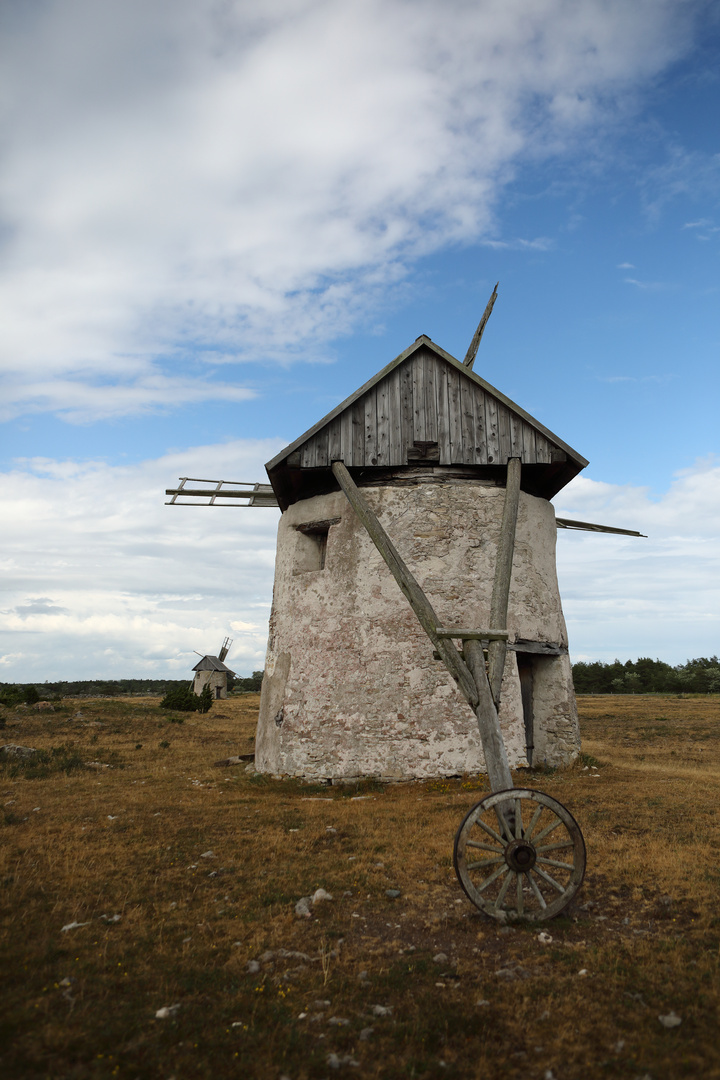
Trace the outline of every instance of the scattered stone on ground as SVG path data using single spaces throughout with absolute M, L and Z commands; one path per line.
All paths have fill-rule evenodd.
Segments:
M 295 905 L 295 913 L 297 917 L 304 918 L 312 918 L 312 913 L 310 908 L 311 898 L 309 897 L 302 897 Z
M 18 744 L 5 744 L 0 749 L 0 754 L 6 757 L 23 759 L 32 757 L 35 754 L 39 753 L 38 749 L 30 747 L 26 747 Z
M 159 1019 L 165 1019 L 172 1018 L 180 1009 L 180 1004 L 174 1004 L 174 1005 L 162 1007 L 155 1012 L 155 1017 Z
M 665 1029 L 670 1029 L 679 1026 L 682 1022 L 682 1020 L 672 1009 L 667 1015 L 659 1015 L 658 1019 Z
M 398 889 L 390 888 L 385 891 L 386 896 L 391 899 L 398 899 L 401 895 L 401 891 Z

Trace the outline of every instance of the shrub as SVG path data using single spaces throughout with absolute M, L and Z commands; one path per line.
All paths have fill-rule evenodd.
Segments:
M 207 713 L 213 705 L 213 695 L 210 686 L 206 683 L 200 695 L 195 697 L 196 703 L 197 701 L 196 708 L 201 714 Z
M 178 711 L 189 712 L 197 710 L 199 698 L 194 694 L 190 688 L 186 686 L 182 686 L 171 690 L 167 693 L 160 703 L 160 707 L 166 709 L 172 709 Z

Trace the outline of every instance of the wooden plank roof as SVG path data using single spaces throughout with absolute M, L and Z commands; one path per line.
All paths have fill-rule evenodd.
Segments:
M 194 671 L 207 671 L 207 670 L 235 675 L 235 673 L 215 656 L 210 655 L 206 655 L 191 669 Z
M 333 487 L 330 470 L 333 460 L 342 460 L 349 469 L 368 471 L 406 468 L 422 460 L 490 475 L 503 471 L 509 456 L 523 459 L 524 489 L 549 499 L 588 463 L 586 459 L 505 395 L 423 335 L 404 352 L 267 463 L 266 468 L 281 507 L 315 492 Z

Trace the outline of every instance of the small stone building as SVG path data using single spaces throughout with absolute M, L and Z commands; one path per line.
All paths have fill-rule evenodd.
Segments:
M 205 655 L 194 667 L 193 693 L 199 696 L 206 685 L 209 685 L 215 699 L 226 699 L 228 692 L 228 676 L 234 676 L 235 672 L 229 669 L 217 656 Z
M 390 778 L 431 777 L 485 770 L 476 717 L 459 692 L 331 472 L 332 462 L 341 459 L 446 626 L 488 627 L 497 543 L 502 517 L 507 460 L 521 458 L 522 480 L 508 615 L 509 644 L 502 683 L 500 718 L 511 766 L 544 762 L 552 766 L 572 759 L 579 751 L 579 728 L 555 564 L 556 522 L 550 499 L 588 463 L 584 458 L 478 375 L 424 336 L 270 462 L 266 470 L 281 509 L 272 613 L 256 743 L 256 768 L 265 772 L 326 779 L 371 776 Z

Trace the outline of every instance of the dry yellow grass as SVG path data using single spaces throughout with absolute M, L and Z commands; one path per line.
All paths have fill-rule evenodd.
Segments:
M 423 784 L 342 788 L 254 778 L 242 766 L 214 767 L 216 760 L 251 750 L 258 696 L 248 695 L 172 724 L 153 699 L 65 702 L 62 712 L 13 714 L 0 740 L 42 748 L 73 747 L 50 762 L 48 775 L 30 779 L 0 767 L 3 896 L 2 1076 L 23 1078 L 288 1076 L 291 1080 L 332 1076 L 537 1078 L 718 1077 L 719 888 L 720 699 L 596 697 L 580 699 L 586 763 L 553 773 L 518 774 L 518 783 L 543 789 L 574 811 L 589 847 L 586 885 L 566 916 L 538 927 L 502 928 L 472 909 L 456 881 L 451 862 L 452 838 L 465 812 L 487 789 L 477 777 Z M 335 899 L 315 905 L 311 919 L 296 918 L 294 903 L 322 886 Z M 74 759 L 115 766 L 56 770 Z M 669 1030 L 657 1019 L 673 1011 L 683 1022 Z

